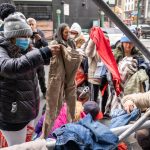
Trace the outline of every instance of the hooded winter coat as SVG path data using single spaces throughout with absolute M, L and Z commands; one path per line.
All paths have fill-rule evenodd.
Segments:
M 114 55 L 117 63 L 125 57 L 125 55 L 124 50 L 122 45 L 119 45 L 114 51 Z M 143 59 L 142 53 L 138 50 L 138 49 L 134 47 L 131 52 L 131 56 L 139 57 L 138 58 L 139 62 L 141 58 L 142 61 Z
M 40 99 L 37 79 L 36 72 L 35 68 L 44 63 L 49 62 L 49 59 L 51 55 L 50 49 L 46 47 L 41 50 L 37 49 L 29 52 L 24 55 L 22 55 L 20 49 L 16 46 L 12 44 L 9 40 L 5 39 L 3 35 L 0 35 L 0 129 L 7 130 L 17 130 L 17 128 L 13 128 L 13 126 L 9 126 L 9 128 L 4 128 L 1 123 L 10 124 L 21 124 L 26 123 L 34 119 L 38 115 L 39 107 L 39 99 Z
M 73 23 L 70 29 L 70 31 L 75 31 L 79 34 L 77 35 L 80 36 L 82 30 L 80 25 L 77 23 Z
M 137 107 L 144 110 L 145 109 L 149 108 L 150 106 L 150 91 L 143 93 L 136 93 L 124 96 L 122 100 L 121 101 L 123 105 L 126 101 L 130 100 L 134 102 Z

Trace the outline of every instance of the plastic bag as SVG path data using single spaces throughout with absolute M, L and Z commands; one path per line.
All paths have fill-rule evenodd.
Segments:
M 96 78 L 100 79 L 104 77 L 105 75 L 106 77 L 107 69 L 103 62 L 99 62 L 98 61 L 96 70 L 94 74 L 94 78 Z

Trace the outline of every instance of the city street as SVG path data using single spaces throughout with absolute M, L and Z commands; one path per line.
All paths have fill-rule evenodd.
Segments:
M 67 149 L 87 149 L 91 150 L 96 149 L 140 150 L 145 149 L 150 149 L 150 109 L 150 105 L 149 101 L 150 95 L 150 0 L 77 0 L 73 1 L 67 0 L 0 0 L 0 149 L 6 147 L 10 150 L 18 149 L 25 150 L 30 150 L 34 149 L 38 150 Z

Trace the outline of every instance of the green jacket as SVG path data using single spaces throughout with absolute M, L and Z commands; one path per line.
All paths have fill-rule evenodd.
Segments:
M 123 59 L 125 56 L 124 50 L 122 45 L 120 44 L 114 51 L 114 56 L 116 60 L 117 63 L 119 63 L 119 61 Z M 131 52 L 132 57 L 133 56 L 137 56 L 143 58 L 143 56 L 141 52 L 140 53 L 140 49 L 139 51 L 138 49 L 134 47 Z

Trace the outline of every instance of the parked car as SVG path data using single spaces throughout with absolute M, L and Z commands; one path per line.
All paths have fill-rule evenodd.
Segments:
M 118 28 L 101 28 L 105 35 L 106 34 L 107 34 L 110 41 L 110 44 L 112 48 L 115 48 L 120 42 L 121 37 L 123 36 L 123 32 Z M 86 40 L 86 42 L 89 38 L 89 34 L 88 33 L 83 31 L 83 34 Z
M 145 39 L 148 37 L 150 37 L 150 26 L 148 27 L 142 27 L 141 30 L 141 36 Z
M 139 28 L 146 27 L 150 27 L 150 25 L 146 24 L 139 24 L 138 26 Z
M 106 34 L 107 34 L 110 41 L 110 45 L 113 49 L 114 48 L 120 43 L 120 40 L 123 35 L 122 31 L 118 28 L 101 28 L 105 35 Z M 89 34 L 87 32 L 83 31 L 83 34 L 86 40 L 86 42 L 89 38 Z
M 129 29 L 134 29 L 135 31 L 137 27 L 141 29 L 143 27 L 150 27 L 150 25 L 146 24 L 140 24 L 137 26 L 138 25 L 133 25 L 129 26 Z

